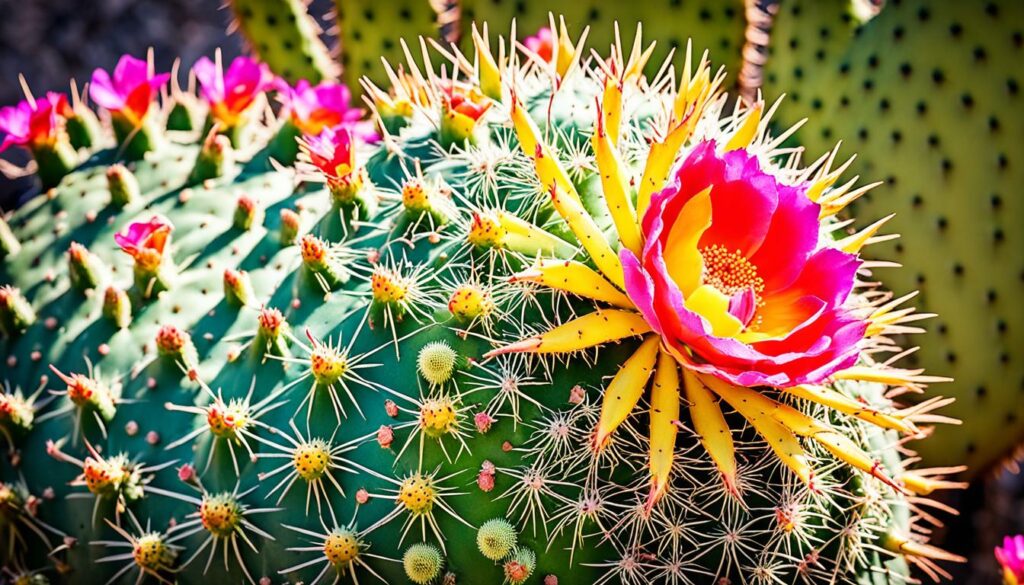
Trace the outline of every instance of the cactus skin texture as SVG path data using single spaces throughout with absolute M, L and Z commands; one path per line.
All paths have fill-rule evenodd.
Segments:
M 337 78 L 338 69 L 326 46 L 320 37 L 320 27 L 308 12 L 304 0 L 231 0 L 228 4 L 235 15 L 231 30 L 237 29 L 243 34 L 251 51 L 272 68 L 274 72 L 292 84 L 303 78 L 313 84 L 325 79 Z
M 1024 129 L 1021 62 L 1024 7 L 1018 2 L 975 2 L 910 1 L 890 2 L 876 17 L 860 26 L 843 2 L 794 2 L 782 5 L 772 35 L 772 54 L 767 66 L 765 92 L 770 97 L 786 91 L 792 103 L 781 119 L 792 122 L 806 116 L 823 121 L 796 134 L 812 158 L 827 150 L 838 137 L 845 139 L 840 159 L 858 153 L 848 172 L 886 181 L 854 206 L 856 215 L 870 222 L 895 212 L 887 227 L 903 237 L 870 251 L 912 269 L 884 271 L 881 275 L 899 294 L 919 289 L 921 309 L 940 315 L 917 342 L 922 348 L 911 359 L 928 371 L 955 379 L 947 392 L 957 400 L 946 412 L 963 420 L 963 425 L 938 427 L 933 438 L 921 444 L 920 454 L 929 465 L 967 464 L 972 476 L 997 466 L 1024 438 L 1024 313 L 1016 301 L 1024 291 L 1023 235 L 1018 227 L 1024 224 L 1024 202 L 1013 194 L 1024 179 L 1024 146 L 1019 139 Z
M 0 553 L 8 572 L 70 583 L 134 582 L 139 575 L 188 583 L 345 581 L 401 583 L 568 583 L 723 582 L 904 583 L 910 561 L 931 575 L 942 573 L 932 559 L 957 560 L 911 536 L 914 503 L 882 480 L 891 477 L 921 496 L 948 484 L 904 469 L 894 432 L 825 407 L 822 401 L 768 394 L 827 424 L 877 460 L 868 474 L 851 468 L 808 438 L 805 447 L 813 486 L 799 480 L 737 412 L 724 408 L 739 461 L 732 485 L 723 482 L 683 407 L 678 436 L 673 434 L 666 495 L 649 501 L 649 405 L 642 398 L 598 457 L 590 447 L 605 386 L 640 343 L 632 339 L 556 359 L 512 354 L 483 360 L 485 352 L 593 310 L 593 302 L 511 278 L 542 256 L 578 254 L 574 234 L 555 212 L 510 123 L 511 87 L 545 137 L 545 151 L 567 169 L 584 207 L 602 233 L 615 233 L 589 147 L 601 75 L 575 66 L 553 98 L 548 70 L 502 63 L 503 96 L 492 104 L 466 87 L 461 98 L 483 104 L 449 119 L 452 99 L 440 78 L 410 79 L 393 95 L 375 94 L 376 108 L 407 98 L 415 114 L 377 145 L 356 145 L 355 170 L 341 161 L 321 175 L 308 152 L 295 168 L 269 163 L 267 148 L 278 122 L 252 120 L 251 144 L 218 146 L 236 161 L 196 182 L 194 169 L 215 136 L 173 134 L 162 147 L 123 167 L 138 181 L 138 195 L 122 206 L 111 204 L 107 175 L 116 151 L 100 150 L 47 194 L 31 200 L 8 220 L 21 248 L 3 257 L 0 281 L 19 289 L 33 311 L 0 342 L 5 365 L 3 439 L 11 444 L 0 469 Z M 629 87 L 618 141 L 640 167 L 646 151 L 645 125 L 676 98 L 671 82 Z M 834 385 L 849 413 L 888 420 L 889 427 L 914 428 L 914 417 L 895 409 L 884 385 L 848 380 Z M 113 242 L 135 221 L 174 226 L 170 243 L 159 246 L 164 257 L 143 274 Z M 67 249 L 76 241 L 107 269 L 85 293 L 70 288 Z M 748 112 L 722 113 L 723 100 L 711 100 L 696 130 L 701 136 L 737 135 Z M 927 379 L 882 369 L 895 385 L 919 385 Z M 259 206 L 261 221 L 235 222 L 238 210 Z M 465 140 L 440 148 L 441 125 L 452 123 L 447 134 Z M 773 158 L 761 131 L 746 136 Z M 463 71 L 472 86 L 493 72 Z

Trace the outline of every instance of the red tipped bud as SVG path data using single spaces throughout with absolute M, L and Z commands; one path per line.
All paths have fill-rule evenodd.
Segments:
M 178 362 L 189 368 L 193 367 L 197 360 L 196 350 L 188 333 L 172 325 L 164 325 L 158 331 L 156 337 L 157 348 L 160 355 Z
M 289 246 L 294 244 L 301 230 L 301 219 L 298 213 L 290 209 L 285 208 L 280 210 L 280 242 L 282 246 Z
M 225 269 L 223 276 L 223 282 L 225 299 L 230 305 L 238 307 L 248 305 L 255 295 L 250 278 L 246 271 L 238 271 L 231 269 Z
M 227 136 L 211 133 L 204 142 L 189 178 L 190 183 L 198 183 L 223 176 L 233 169 L 235 162 L 235 156 L 230 140 Z
M 86 248 L 76 242 L 72 242 L 68 249 L 69 275 L 72 287 L 79 291 L 83 291 L 95 288 L 98 284 L 102 265 L 99 259 Z
M 7 285 L 0 288 L 0 330 L 8 337 L 12 337 L 23 332 L 36 321 L 36 315 L 30 304 L 17 288 Z
M 123 207 L 128 205 L 134 201 L 139 199 L 141 191 L 135 175 L 122 164 L 113 164 L 107 170 L 106 175 L 111 204 L 117 207 Z
M 263 209 L 257 200 L 247 195 L 243 195 L 238 198 L 233 220 L 233 224 L 236 229 L 243 230 L 249 230 L 254 226 L 262 224 L 264 214 Z
M 105 317 L 113 322 L 117 327 L 122 329 L 128 327 L 131 322 L 131 303 L 128 295 L 125 291 L 113 286 L 109 286 L 105 291 L 104 295 L 102 312 Z

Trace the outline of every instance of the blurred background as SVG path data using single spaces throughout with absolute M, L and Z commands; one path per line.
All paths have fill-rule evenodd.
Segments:
M 227 60 L 243 50 L 242 36 L 225 34 L 231 15 L 217 0 L 0 0 L 0 105 L 11 105 L 23 98 L 17 75 L 22 74 L 36 96 L 48 91 L 67 91 L 71 77 L 83 83 L 97 67 L 112 69 L 121 53 L 143 56 L 149 47 L 154 48 L 157 70 L 168 70 L 179 56 L 186 67 L 203 55 L 210 55 L 220 46 Z M 962 512 L 958 518 L 938 510 L 936 514 L 945 519 L 946 527 L 937 532 L 935 543 L 970 559 L 969 565 L 951 568 L 955 583 L 990 585 L 1000 581 L 992 550 L 1004 535 L 1024 532 L 1024 480 L 1019 472 L 1012 470 L 986 474 L 962 492 L 942 496 L 948 505 Z M 0 209 L 11 209 L 32 187 L 31 179 L 0 179 Z M 331 2 L 314 1 L 309 11 L 319 19 L 329 11 Z M 19 165 L 27 162 L 21 149 L 10 149 L 1 156 Z

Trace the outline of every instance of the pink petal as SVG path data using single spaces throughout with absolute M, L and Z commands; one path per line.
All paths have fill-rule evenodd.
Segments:
M 124 105 L 125 94 L 121 93 L 114 85 L 109 74 L 104 69 L 96 69 L 93 73 L 89 89 L 90 98 L 96 104 L 108 110 L 115 111 L 120 110 Z
M 192 70 L 200 86 L 200 90 L 205 100 L 209 103 L 219 103 L 224 100 L 225 92 L 225 82 L 224 77 L 214 61 L 205 56 L 203 56 L 194 63 Z
M 779 203 L 772 217 L 770 226 L 759 249 L 749 260 L 758 268 L 759 275 L 764 279 L 766 292 L 777 290 L 790 284 L 799 275 L 811 252 L 818 246 L 820 206 L 806 198 L 806 188 L 778 185 Z

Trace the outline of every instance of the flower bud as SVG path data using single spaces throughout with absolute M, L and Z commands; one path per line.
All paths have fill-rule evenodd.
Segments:
M 20 290 L 9 285 L 0 287 L 0 330 L 8 337 L 12 337 L 23 332 L 36 321 L 36 315 L 32 307 L 25 297 L 21 294 Z
M 103 316 L 112 321 L 117 327 L 122 329 L 128 327 L 131 322 L 131 304 L 129 296 L 125 291 L 113 286 L 109 286 L 104 293 L 103 306 L 102 312 Z
M 140 188 L 137 180 L 134 174 L 123 165 L 118 163 L 112 165 L 107 169 L 106 176 L 112 205 L 119 207 L 123 207 L 140 198 Z

